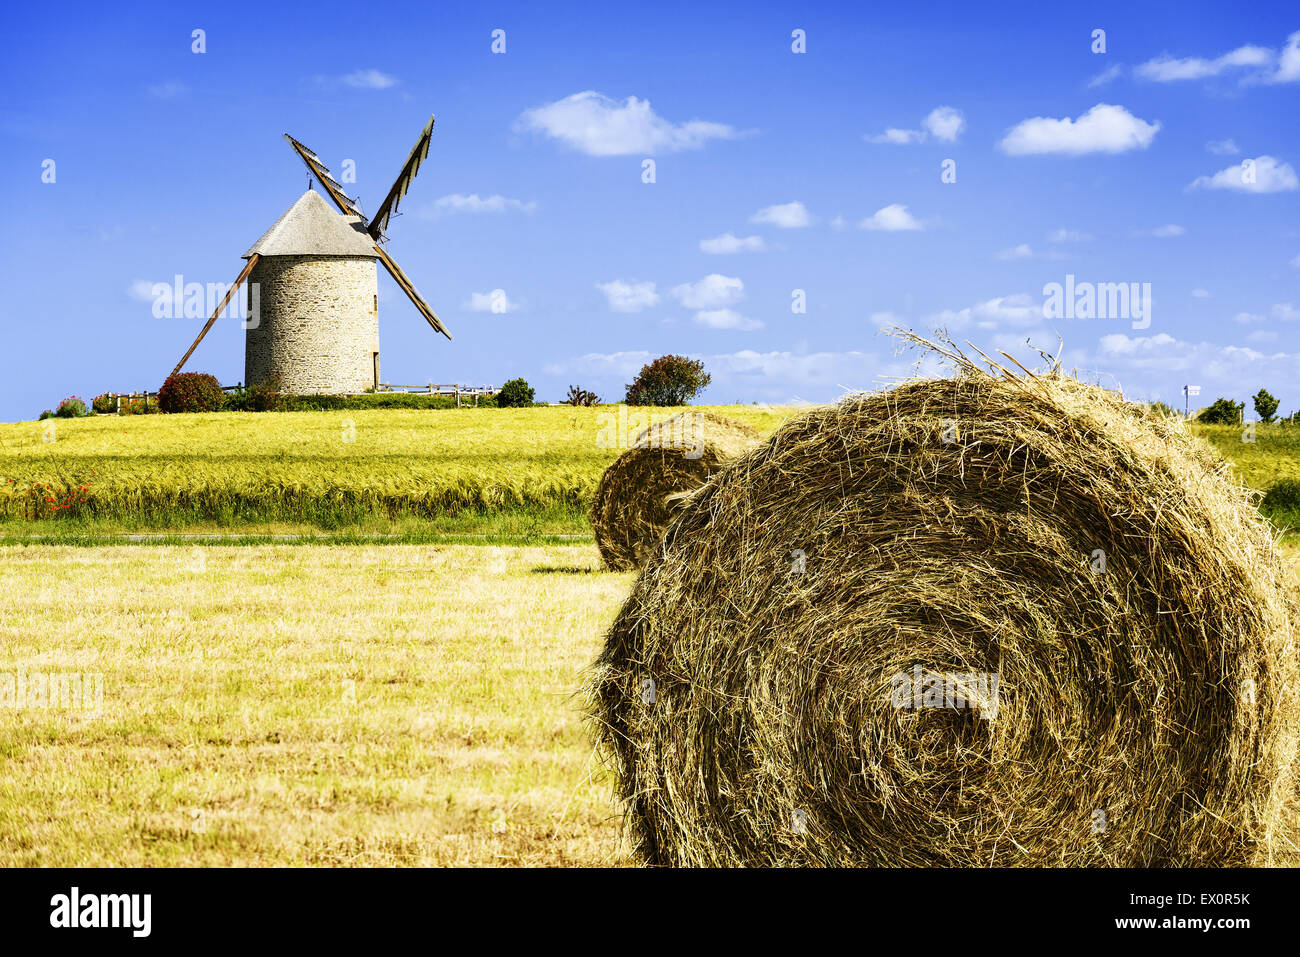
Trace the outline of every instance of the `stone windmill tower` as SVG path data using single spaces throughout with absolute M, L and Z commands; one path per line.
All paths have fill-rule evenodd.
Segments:
M 173 372 L 179 372 L 240 287 L 249 282 L 245 356 L 245 383 L 250 386 L 273 381 L 287 394 L 355 394 L 380 384 L 376 264 L 381 262 L 433 328 L 450 339 L 448 331 L 383 247 L 389 222 L 428 153 L 434 121 L 431 117 L 376 215 L 368 222 L 354 199 L 348 197 L 316 155 L 286 133 L 285 138 L 338 208 L 336 212 L 310 187 L 243 256 L 248 263 Z

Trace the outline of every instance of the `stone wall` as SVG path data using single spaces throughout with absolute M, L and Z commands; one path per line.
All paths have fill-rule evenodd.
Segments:
M 372 258 L 278 256 L 261 258 L 249 277 L 249 323 L 253 322 L 252 284 L 258 284 L 258 324 L 246 330 L 245 384 L 254 386 L 278 372 L 281 390 L 288 394 L 332 394 L 361 392 L 375 384 L 375 355 L 379 350 L 378 333 L 376 260 Z

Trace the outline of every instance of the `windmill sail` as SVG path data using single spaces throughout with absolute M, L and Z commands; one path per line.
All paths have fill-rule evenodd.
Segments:
M 330 174 L 329 170 L 311 150 L 285 132 L 284 136 L 286 140 L 307 166 L 312 175 L 320 182 L 322 187 L 334 202 L 345 215 L 356 216 L 364 219 L 356 200 L 347 196 L 342 187 Z
M 226 308 L 237 291 L 248 277 L 259 260 L 259 255 L 252 254 L 232 286 L 228 290 L 218 306 L 206 323 L 191 346 L 172 371 L 171 375 L 176 375 L 194 353 L 200 343 L 210 330 L 220 315 Z
M 413 284 L 400 267 L 377 243 L 374 247 L 376 255 L 394 279 L 433 328 L 451 340 L 452 336 L 441 321 L 416 290 Z
M 407 192 L 423 161 L 428 154 L 435 117 L 431 115 L 429 120 L 399 173 L 393 185 L 368 227 L 369 234 L 377 240 L 381 240 L 392 215 Z

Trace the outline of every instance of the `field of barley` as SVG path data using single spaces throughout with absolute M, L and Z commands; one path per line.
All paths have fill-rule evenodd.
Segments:
M 518 410 L 381 411 L 92 418 L 49 423 L 0 424 L 0 676 L 37 672 L 103 675 L 98 709 L 0 708 L 0 865 L 255 865 L 628 864 L 609 777 L 596 760 L 581 715 L 581 681 L 634 578 L 601 570 L 584 512 L 602 470 L 647 421 L 604 409 L 549 408 Z M 1256 489 L 1300 474 L 1300 443 L 1291 431 L 1260 426 L 1251 444 L 1235 428 L 1199 428 Z M 396 530 L 387 543 L 103 543 L 124 530 L 341 529 Z M 798 409 L 714 408 L 769 433 Z M 1294 828 L 1282 856 L 1300 863 Z M 1300 545 L 1288 544 L 1287 559 L 1300 571 Z M 485 535 L 493 541 L 464 545 L 457 534 Z
M 0 546 L 0 671 L 102 673 L 100 710 L 0 709 L 0 866 L 407 865 L 620 865 L 630 863 L 609 776 L 594 757 L 576 693 L 634 576 L 602 571 L 594 546 L 586 545 L 517 546 Z M 1300 863 L 1299 807 L 1278 851 L 1281 863 Z M 1300 546 L 1287 552 L 1300 588 Z
M 135 528 L 170 528 L 285 523 L 328 529 L 409 519 L 439 523 L 442 529 L 475 528 L 501 515 L 525 516 L 521 527 L 564 532 L 587 532 L 585 513 L 602 471 L 641 429 L 672 411 L 602 408 L 536 407 L 527 409 L 374 410 L 286 413 L 227 413 L 62 419 L 0 425 L 0 521 Z M 768 432 L 798 410 L 739 406 L 712 408 Z

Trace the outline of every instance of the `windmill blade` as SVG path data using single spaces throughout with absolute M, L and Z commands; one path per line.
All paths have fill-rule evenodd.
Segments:
M 248 260 L 245 266 L 214 312 L 204 326 L 194 342 L 172 371 L 171 375 L 177 374 L 193 354 L 197 347 L 212 327 L 220 314 L 227 306 L 236 292 L 246 280 L 260 258 L 258 254 L 253 254 Z
M 342 187 L 330 174 L 329 170 L 311 150 L 285 132 L 284 138 L 303 161 L 311 173 L 321 184 L 325 191 L 345 215 L 360 217 L 364 223 L 365 219 L 355 200 L 347 196 Z
M 369 234 L 376 240 L 381 239 L 384 231 L 388 228 L 389 220 L 408 190 L 422 163 L 428 154 L 435 117 L 431 115 L 419 138 L 407 158 L 392 187 L 375 214 L 368 227 Z
M 377 243 L 374 248 L 378 257 L 390 274 L 433 328 L 451 340 L 452 336 L 433 311 L 422 298 L 409 279 L 397 264 Z

